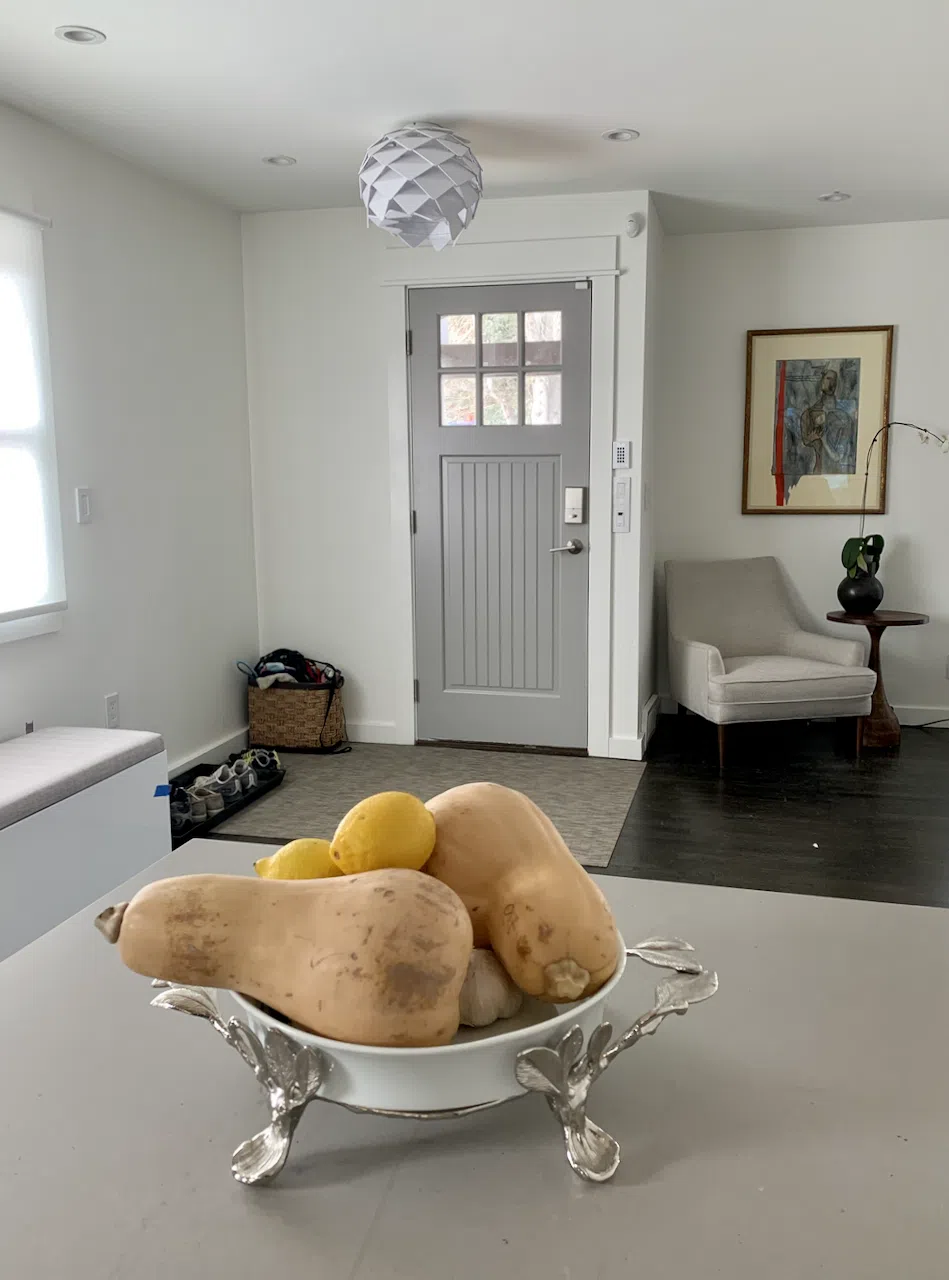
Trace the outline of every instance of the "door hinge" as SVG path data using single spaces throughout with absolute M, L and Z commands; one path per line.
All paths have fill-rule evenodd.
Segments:
M 405 339 L 405 348 L 407 357 L 411 357 L 413 353 L 413 337 L 411 329 L 406 330 Z
M 410 531 L 413 536 L 417 533 L 417 515 L 416 510 L 412 509 L 410 513 Z
M 413 680 L 413 692 L 414 702 L 417 704 L 420 700 L 420 690 L 419 681 L 417 678 Z

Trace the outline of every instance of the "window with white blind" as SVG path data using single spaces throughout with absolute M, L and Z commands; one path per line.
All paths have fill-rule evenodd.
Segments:
M 57 628 L 59 614 L 66 606 L 59 500 L 50 389 L 41 226 L 35 221 L 0 211 L 0 641 L 16 639 Z

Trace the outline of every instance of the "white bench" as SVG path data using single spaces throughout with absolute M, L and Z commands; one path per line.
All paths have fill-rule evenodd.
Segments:
M 155 733 L 87 728 L 52 728 L 0 743 L 0 960 L 92 902 L 114 884 L 134 874 L 170 852 L 167 760 L 162 738 Z

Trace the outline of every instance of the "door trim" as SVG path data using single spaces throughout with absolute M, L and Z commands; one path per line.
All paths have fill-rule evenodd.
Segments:
M 391 566 L 394 589 L 393 609 L 387 623 L 396 720 L 391 741 L 412 745 L 416 740 L 414 597 L 413 549 L 411 529 L 412 491 L 409 390 L 405 341 L 409 288 L 525 282 L 522 277 L 524 249 L 533 244 L 541 245 L 545 271 L 530 282 L 542 283 L 553 277 L 590 278 L 592 291 L 588 649 L 588 707 L 587 748 L 590 756 L 610 755 L 612 623 L 611 443 L 614 432 L 616 279 L 617 236 L 604 236 L 520 243 L 521 272 L 512 271 L 511 242 L 470 244 L 454 248 L 434 282 L 431 253 L 406 250 L 399 263 L 400 281 L 382 281 L 382 304 L 388 355 L 389 454 L 391 509 Z M 453 268 L 461 279 L 450 276 L 451 265 L 463 247 L 466 257 Z

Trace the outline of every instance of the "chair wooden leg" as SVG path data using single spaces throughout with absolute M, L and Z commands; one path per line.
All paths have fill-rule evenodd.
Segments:
M 718 741 L 719 763 L 720 770 L 724 770 L 725 760 L 725 724 L 718 724 Z
M 865 717 L 861 716 L 856 719 L 856 732 L 855 755 L 857 760 L 861 760 L 862 752 L 863 737 Z

